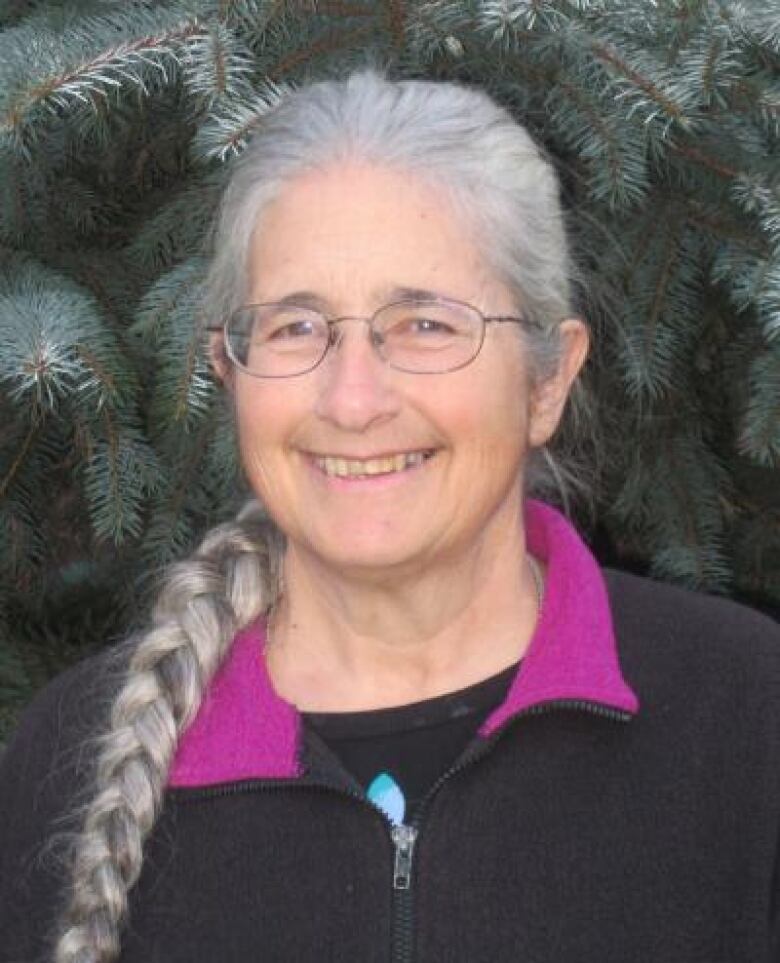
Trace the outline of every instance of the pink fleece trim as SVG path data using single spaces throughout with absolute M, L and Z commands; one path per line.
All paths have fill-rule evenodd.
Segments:
M 639 706 L 638 699 L 622 677 L 606 587 L 598 564 L 571 524 L 558 512 L 544 503 L 530 500 L 526 503 L 525 522 L 527 549 L 547 564 L 547 574 L 543 604 L 535 631 L 505 700 L 485 721 L 479 731 L 482 736 L 488 736 L 515 714 L 532 706 L 556 700 L 583 700 L 635 714 Z
M 638 709 L 638 700 L 621 675 L 605 584 L 597 563 L 570 523 L 559 512 L 540 502 L 529 500 L 526 505 L 525 521 L 528 550 L 547 564 L 545 596 L 536 630 L 505 701 L 484 721 L 479 734 L 486 737 L 518 712 L 538 704 L 561 699 L 585 700 L 634 714 Z M 212 681 L 197 716 L 181 738 L 168 780 L 170 787 L 194 787 L 258 778 L 294 778 L 302 774 L 298 758 L 301 722 L 296 708 L 275 694 L 262 657 L 266 629 L 261 619 L 237 635 L 225 662 Z
M 265 643 L 265 625 L 262 619 L 236 635 L 226 660 L 212 681 L 197 716 L 181 738 L 168 779 L 169 787 L 194 787 L 255 778 L 286 778 L 299 776 L 301 771 L 297 758 L 301 719 L 293 706 L 279 697 L 272 687 L 262 654 Z

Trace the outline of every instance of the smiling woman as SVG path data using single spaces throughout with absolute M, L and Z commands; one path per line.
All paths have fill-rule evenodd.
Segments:
M 87 963 L 214 960 L 494 961 L 780 961 L 775 872 L 780 814 L 780 642 L 776 628 L 747 610 L 600 569 L 569 521 L 533 496 L 588 349 L 588 330 L 570 306 L 569 263 L 554 172 L 522 128 L 482 92 L 451 84 L 395 81 L 364 71 L 290 94 L 268 113 L 233 172 L 222 206 L 205 308 L 212 361 L 233 408 L 244 470 L 255 497 L 234 523 L 211 531 L 196 554 L 170 571 L 148 631 L 123 649 L 126 660 L 112 685 L 102 660 L 87 662 L 54 682 L 31 707 L 3 761 L 0 779 L 3 959 Z M 65 814 L 74 826 L 62 861 L 39 859 Z
M 287 538 L 284 571 L 286 590 L 273 614 L 273 642 L 266 654 L 278 690 L 300 708 L 342 710 L 400 704 L 460 688 L 516 662 L 534 624 L 533 585 L 523 546 L 523 470 L 527 452 L 547 441 L 558 420 L 570 383 L 584 359 L 588 339 L 582 321 L 559 319 L 562 359 L 542 390 L 533 384 L 518 295 L 488 266 L 471 229 L 444 191 L 380 164 L 350 158 L 292 178 L 259 218 L 247 258 L 250 302 L 291 306 L 292 292 L 308 288 L 307 302 L 322 305 L 321 325 L 339 319 L 336 336 L 323 336 L 317 352 L 290 372 L 290 353 L 283 354 L 286 379 L 265 376 L 278 358 L 263 336 L 262 318 L 255 322 L 244 367 L 219 366 L 234 397 L 242 460 L 250 483 Z M 494 637 L 488 652 L 473 631 L 474 620 Z M 485 315 L 517 324 L 485 325 Z M 398 299 L 402 292 L 421 292 L 416 298 Z

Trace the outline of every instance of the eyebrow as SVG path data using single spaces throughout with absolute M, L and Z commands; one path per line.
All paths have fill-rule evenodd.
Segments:
M 383 289 L 382 303 L 390 303 L 401 300 L 435 300 L 445 297 L 441 293 L 417 287 L 397 286 L 390 289 Z M 326 312 L 330 305 L 327 299 L 312 291 L 303 290 L 290 293 L 276 299 L 276 303 L 310 308 Z

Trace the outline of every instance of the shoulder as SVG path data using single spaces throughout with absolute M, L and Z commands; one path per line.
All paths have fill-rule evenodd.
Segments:
M 89 657 L 55 678 L 39 692 L 21 716 L 19 723 L 0 759 L 0 929 L 22 959 L 45 926 L 62 881 L 61 844 L 75 827 L 72 818 L 91 780 L 94 759 L 93 742 L 106 723 L 119 666 L 114 656 L 100 655 Z
M 691 644 L 745 644 L 773 651 L 780 643 L 780 625 L 762 613 L 724 597 L 709 595 L 616 570 L 606 569 L 604 575 L 615 621 L 625 630 L 635 635 L 648 636 L 660 639 L 664 637 L 686 637 Z
M 75 792 L 89 772 L 93 755 L 83 748 L 103 731 L 108 719 L 111 701 L 120 677 L 121 656 L 106 650 L 81 661 L 56 677 L 39 691 L 21 715 L 18 724 L 0 758 L 0 815 L 6 821 L 17 810 L 24 812 L 26 821 L 34 820 L 36 815 Z M 0 821 L 0 835 L 5 830 Z
M 740 705 L 758 710 L 772 704 L 774 713 L 780 718 L 780 626 L 766 615 L 728 599 L 712 596 L 614 570 L 605 570 L 604 574 L 610 601 L 621 666 L 630 684 L 635 684 L 641 701 L 646 705 L 660 694 L 670 698 L 676 693 L 689 702 L 689 708 L 706 703 L 712 708 L 721 700 L 733 709 Z
M 6 767 L 11 761 L 32 763 L 40 755 L 54 756 L 67 750 L 68 746 L 94 733 L 96 728 L 104 721 L 116 672 L 115 660 L 105 652 L 82 660 L 54 678 L 37 693 L 21 715 L 8 743 L 0 758 L 0 766 Z

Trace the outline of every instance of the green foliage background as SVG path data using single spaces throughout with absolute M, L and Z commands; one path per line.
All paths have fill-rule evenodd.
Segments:
M 387 65 L 393 76 L 448 78 L 482 85 L 515 113 L 545 145 L 560 171 L 581 273 L 582 308 L 594 326 L 598 345 L 591 372 L 598 396 L 605 457 L 597 498 L 596 543 L 605 560 L 638 566 L 658 577 L 771 605 L 780 602 L 780 167 L 780 7 L 775 3 L 690 0 L 432 0 L 428 2 L 296 2 L 245 0 L 15 2 L 0 11 L 0 729 L 51 673 L 138 623 L 164 564 L 186 552 L 203 528 L 233 513 L 242 495 L 229 416 L 208 370 L 196 322 L 209 225 L 226 174 L 257 121 L 285 88 L 369 62 Z

